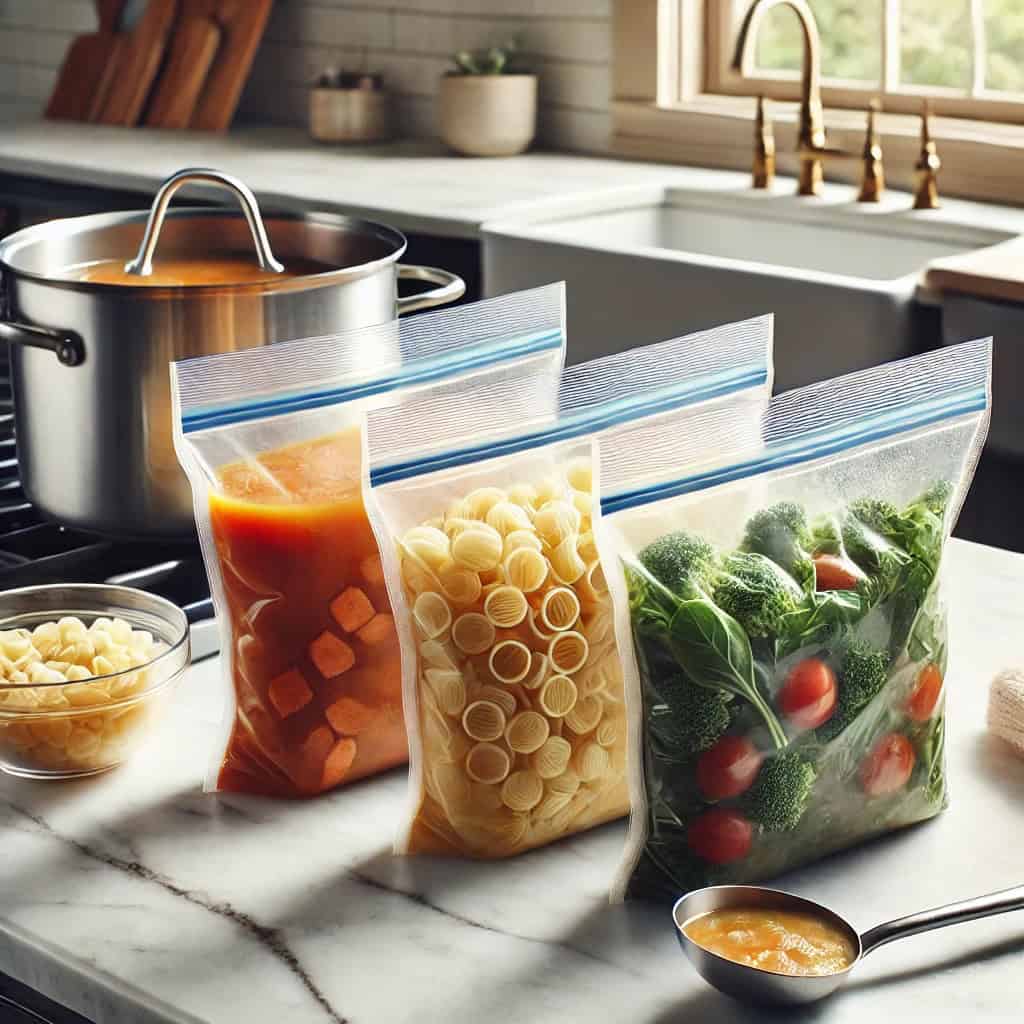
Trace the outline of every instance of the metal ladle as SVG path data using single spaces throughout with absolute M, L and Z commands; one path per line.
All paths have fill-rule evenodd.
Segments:
M 794 1005 L 814 1002 L 831 994 L 843 985 L 856 965 L 873 950 L 894 940 L 959 923 L 1024 908 L 1024 885 L 927 910 L 878 925 L 861 934 L 843 917 L 819 903 L 782 891 L 753 886 L 721 885 L 696 890 L 678 900 L 673 909 L 673 916 L 679 942 L 690 961 L 704 980 L 728 995 L 744 1002 L 779 1005 Z M 696 918 L 709 912 L 732 908 L 752 908 L 801 912 L 812 915 L 836 928 L 848 939 L 855 954 L 851 962 L 844 970 L 821 976 L 790 976 L 734 962 L 709 951 L 685 935 L 685 927 Z

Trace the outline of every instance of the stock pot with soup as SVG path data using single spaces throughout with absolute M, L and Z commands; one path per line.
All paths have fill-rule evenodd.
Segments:
M 20 476 L 26 495 L 44 514 L 76 528 L 130 537 L 184 537 L 194 531 L 190 489 L 174 454 L 168 365 L 173 360 L 304 337 L 326 335 L 390 321 L 397 315 L 453 301 L 465 292 L 461 278 L 440 269 L 399 264 L 407 240 L 392 227 L 348 217 L 313 213 L 278 215 L 262 220 L 255 197 L 239 179 L 213 170 L 192 169 L 178 172 L 160 187 L 151 209 L 64 219 L 29 227 L 0 241 L 0 340 L 9 341 Z M 168 207 L 174 191 L 189 182 L 220 186 L 235 194 L 240 209 Z M 401 278 L 432 282 L 434 289 L 401 299 L 396 292 Z

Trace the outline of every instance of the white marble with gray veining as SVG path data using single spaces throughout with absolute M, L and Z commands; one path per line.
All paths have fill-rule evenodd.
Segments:
M 167 1021 L 212 1024 L 592 1024 L 756 1021 L 759 1017 L 703 987 L 677 949 L 666 907 L 607 907 L 605 889 L 620 852 L 623 828 L 618 824 L 512 861 L 492 864 L 390 858 L 390 836 L 406 792 L 401 771 L 301 805 L 201 794 L 200 778 L 218 713 L 218 663 L 210 661 L 191 669 L 167 724 L 133 763 L 105 777 L 79 783 L 0 782 L 0 968 L 102 1024 L 154 1024 Z M 1024 764 L 983 734 L 987 682 L 1001 666 L 1024 663 L 1024 557 L 954 541 L 948 559 L 953 634 L 950 679 L 950 770 L 953 805 L 941 819 L 786 877 L 783 884 L 831 903 L 862 926 L 941 902 L 1024 882 Z M 858 971 L 848 990 L 825 1007 L 785 1018 L 859 1024 L 865 1021 L 1019 1021 L 1024 998 L 1024 913 L 970 924 L 897 943 L 874 954 Z

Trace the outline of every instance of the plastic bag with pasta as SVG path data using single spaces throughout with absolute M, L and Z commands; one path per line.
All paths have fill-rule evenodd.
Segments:
M 990 402 L 991 342 L 972 342 L 787 392 L 771 401 L 757 447 L 730 455 L 716 467 L 679 465 L 674 430 L 647 439 L 642 470 L 612 446 L 602 447 L 603 525 L 607 547 L 626 569 L 616 599 L 616 632 L 623 651 L 633 744 L 630 749 L 633 814 L 625 856 L 613 894 L 670 900 L 695 887 L 761 881 L 874 836 L 932 817 L 946 806 L 944 681 L 949 651 L 941 569 L 942 556 L 985 440 Z M 692 438 L 721 443 L 724 424 L 693 420 Z
M 386 405 L 397 391 L 428 381 L 435 388 L 458 381 L 471 369 L 480 376 L 499 373 L 530 393 L 536 376 L 557 373 L 564 359 L 563 287 L 555 285 L 331 337 L 296 341 L 191 360 L 174 365 L 176 447 L 192 484 L 205 561 L 221 625 L 226 700 L 223 732 L 213 757 L 206 787 L 292 797 L 310 796 L 406 761 L 407 741 L 402 711 L 400 652 L 378 551 L 361 498 L 362 416 L 368 407 Z
M 763 318 L 742 325 L 631 351 L 567 369 L 560 383 L 555 374 L 538 384 L 558 405 L 536 413 L 514 381 L 466 378 L 458 387 L 420 390 L 368 415 L 367 505 L 381 549 L 403 650 L 404 697 L 410 736 L 410 816 L 395 845 L 399 853 L 437 853 L 489 858 L 508 856 L 622 816 L 628 811 L 626 714 L 609 590 L 599 544 L 599 492 L 594 453 L 598 439 L 687 408 L 716 406 L 732 424 L 745 424 L 752 442 L 770 391 L 771 319 Z M 681 436 L 681 455 L 691 449 Z

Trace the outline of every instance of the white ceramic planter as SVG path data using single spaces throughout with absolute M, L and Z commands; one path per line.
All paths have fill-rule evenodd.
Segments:
M 537 103 L 537 78 L 533 75 L 446 75 L 441 79 L 439 95 L 439 128 L 441 139 L 456 152 L 473 156 L 506 156 L 521 153 L 531 144 L 536 131 Z

